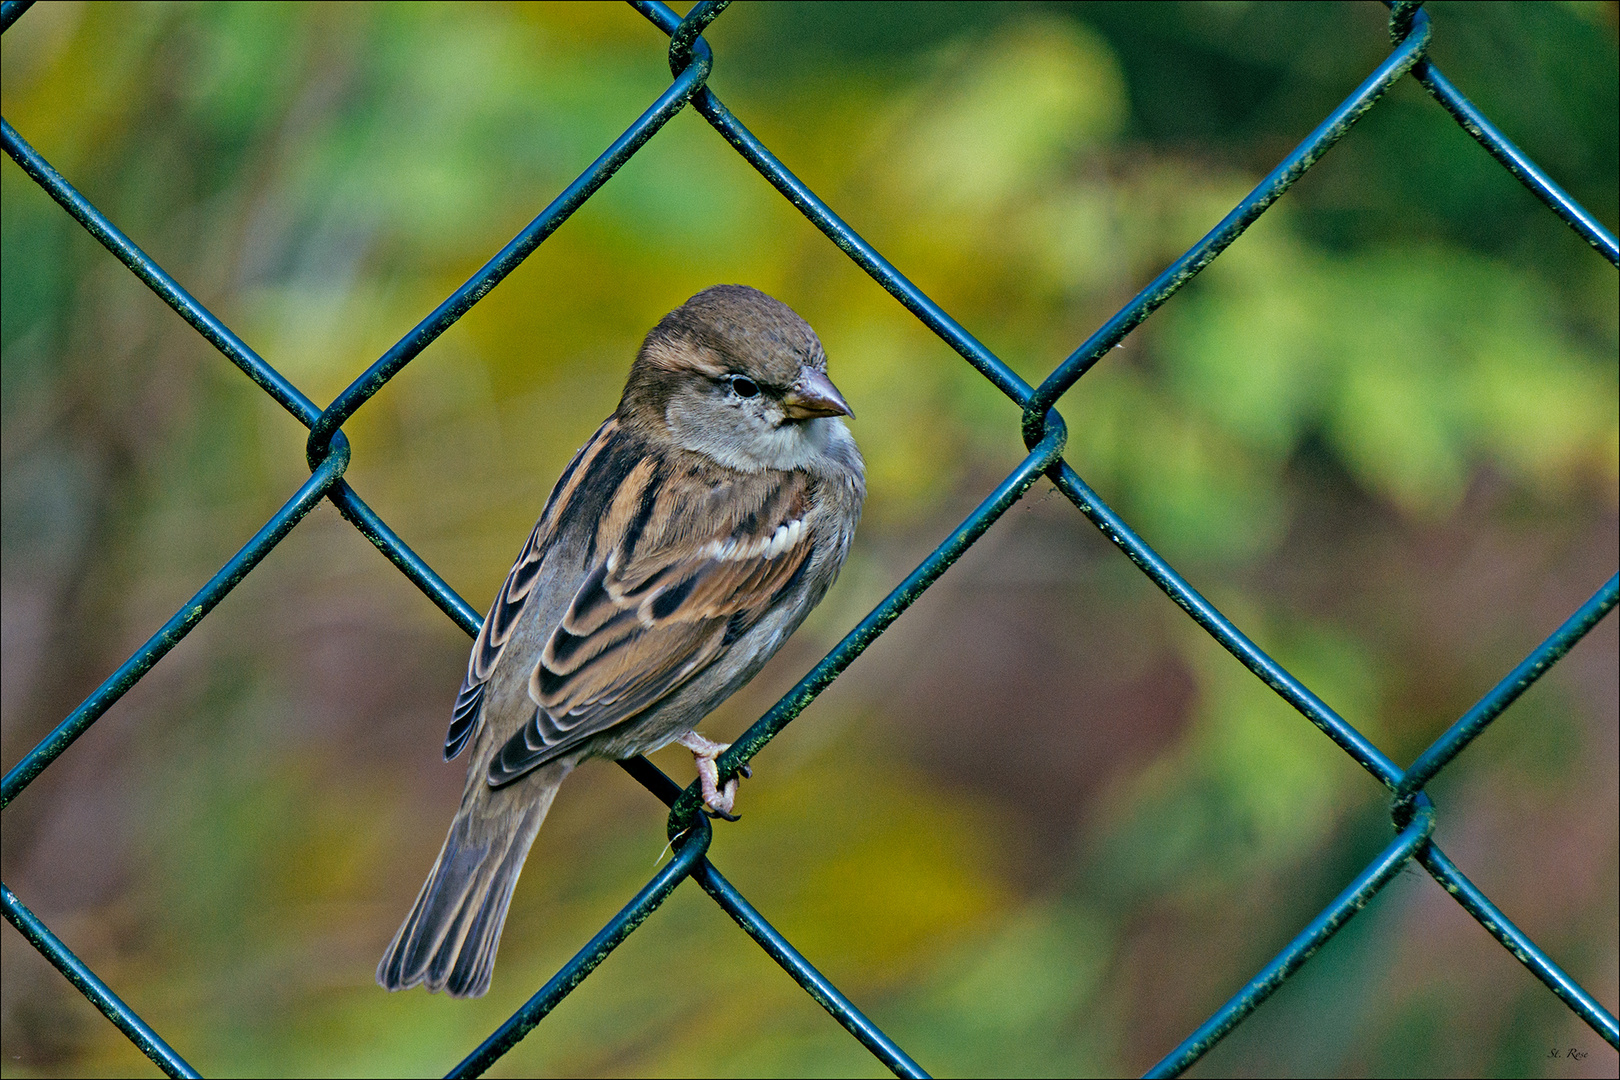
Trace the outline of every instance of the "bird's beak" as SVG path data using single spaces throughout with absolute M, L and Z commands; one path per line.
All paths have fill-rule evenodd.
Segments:
M 819 417 L 847 415 L 853 418 L 854 412 L 824 372 L 807 367 L 802 370 L 799 381 L 781 398 L 788 418 L 797 420 Z

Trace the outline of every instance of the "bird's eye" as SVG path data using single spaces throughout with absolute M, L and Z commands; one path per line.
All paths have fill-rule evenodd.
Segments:
M 752 380 L 742 375 L 733 375 L 728 377 L 727 381 L 732 392 L 743 398 L 752 398 L 760 393 L 758 385 Z

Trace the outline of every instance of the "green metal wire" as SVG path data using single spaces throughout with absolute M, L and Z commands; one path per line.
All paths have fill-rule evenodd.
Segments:
M 322 410 L 253 351 L 129 239 L 2 119 L 0 137 L 7 155 L 93 236 L 249 378 L 308 429 L 309 480 L 199 592 L 3 778 L 0 808 L 8 804 L 213 609 L 324 497 L 467 634 L 477 634 L 480 617 L 364 503 L 343 478 L 351 453 L 341 427 L 419 353 L 501 282 L 688 104 L 770 184 L 874 280 L 1021 409 L 1020 435 L 1029 454 L 946 539 L 719 759 L 722 777 L 731 777 L 774 738 L 1044 475 L 1159 588 L 1258 678 L 1314 724 L 1390 791 L 1395 838 L 1279 955 L 1148 1073 L 1178 1076 L 1253 1012 L 1404 867 L 1419 864 L 1502 944 L 1611 1045 L 1620 1048 L 1616 1019 L 1498 910 L 1431 841 L 1437 814 L 1421 789 L 1615 606 L 1620 578 L 1614 577 L 1404 771 L 1249 638 L 1134 532 L 1062 458 L 1067 429 L 1054 406 L 1103 356 L 1218 256 L 1346 134 L 1394 84 L 1409 73 L 1501 164 L 1612 264 L 1620 265 L 1615 238 L 1487 120 L 1426 57 L 1432 26 L 1420 3 L 1391 3 L 1392 53 L 1215 227 L 1033 387 L 890 264 L 749 132 L 705 84 L 715 59 L 702 33 L 730 0 L 703 0 L 683 18 L 657 0 L 631 0 L 631 5 L 667 36 L 672 83 L 634 124 L 506 246 Z M 667 806 L 676 855 L 633 899 L 516 1013 L 450 1072 L 452 1076 L 478 1076 L 527 1034 L 687 879 L 693 880 L 820 1005 L 897 1076 L 926 1076 L 925 1072 L 761 916 L 709 861 L 710 826 L 698 810 L 696 784 L 684 790 L 643 758 L 620 763 Z M 9 890 L 2 886 L 5 917 L 145 1054 L 170 1076 L 199 1075 Z M 7 0 L 0 4 L 0 33 L 29 8 L 31 0 Z

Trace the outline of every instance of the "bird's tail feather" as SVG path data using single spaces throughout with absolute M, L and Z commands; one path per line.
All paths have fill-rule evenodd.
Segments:
M 522 791 L 522 805 L 507 797 L 465 806 L 454 822 L 439 855 L 411 911 L 386 950 L 375 975 L 379 984 L 390 991 L 425 985 L 432 992 L 446 991 L 453 997 L 479 997 L 488 990 L 497 949 L 514 888 L 530 848 L 544 820 L 557 788 L 554 782 L 539 790 Z

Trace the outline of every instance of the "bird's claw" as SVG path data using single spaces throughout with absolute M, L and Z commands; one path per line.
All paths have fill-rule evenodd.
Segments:
M 739 781 L 735 777 L 728 781 L 722 790 L 720 785 L 716 758 L 728 748 L 729 744 L 714 743 L 693 731 L 676 741 L 692 751 L 701 782 L 705 813 L 710 817 L 736 822 L 741 817 L 732 813 Z M 751 777 L 751 770 L 745 765 L 739 769 L 740 776 Z
M 721 789 L 718 783 L 718 771 L 713 759 L 704 757 L 696 759 L 702 784 L 703 802 L 712 817 L 718 817 L 730 821 L 735 821 L 739 818 L 732 813 L 738 785 L 737 779 L 733 778 Z

